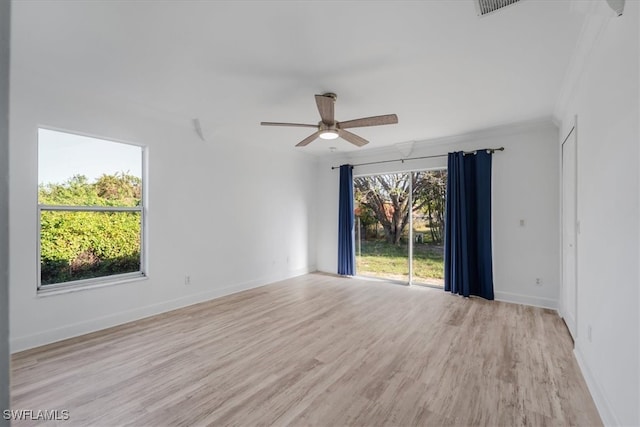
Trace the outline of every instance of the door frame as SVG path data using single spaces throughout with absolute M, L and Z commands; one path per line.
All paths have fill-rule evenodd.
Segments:
M 420 283 L 421 284 L 413 284 L 414 271 L 413 264 L 413 246 L 414 242 L 413 217 L 411 209 L 409 213 L 408 232 L 408 245 L 407 249 L 408 273 L 408 281 L 396 279 L 363 275 L 359 274 L 356 267 L 356 277 L 371 280 L 379 280 L 411 286 L 414 285 L 425 287 L 432 287 L 438 289 L 443 289 L 440 286 Z M 409 174 L 409 201 L 413 206 L 413 174 L 423 172 L 444 170 L 448 172 L 448 166 L 440 166 L 425 168 L 412 169 L 389 172 L 378 172 L 359 174 L 353 174 L 352 181 L 357 178 L 368 177 L 391 174 Z M 357 253 L 358 242 L 353 246 Z M 359 231 L 353 234 L 359 234 Z M 355 190 L 354 197 L 355 199 Z
M 580 227 L 578 216 L 578 121 L 577 116 L 575 116 L 573 125 L 563 140 L 560 146 L 560 190 L 561 198 L 560 202 L 561 238 L 561 251 L 560 255 L 561 261 L 561 284 L 559 296 L 559 312 L 565 323 L 570 334 L 574 341 L 578 338 L 578 294 L 579 290 L 578 269 L 578 243 Z M 565 217 L 564 212 L 565 190 L 564 171 L 565 143 L 573 136 L 574 144 L 573 154 L 574 158 L 574 192 L 573 196 L 574 212 L 573 223 L 575 240 L 574 245 L 574 276 L 575 284 L 574 301 L 565 301 L 565 288 L 566 284 L 564 280 L 565 274 Z M 567 308 L 571 303 L 573 307 L 573 318 L 567 322 Z

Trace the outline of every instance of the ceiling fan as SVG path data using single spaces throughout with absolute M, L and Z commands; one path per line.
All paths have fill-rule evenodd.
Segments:
M 393 124 L 398 124 L 398 118 L 396 114 L 383 115 L 357 119 L 340 122 L 336 121 L 334 115 L 334 107 L 337 97 L 335 93 L 326 93 L 322 95 L 314 95 L 321 120 L 317 125 L 313 124 L 284 123 L 276 122 L 261 122 L 261 125 L 266 126 L 308 127 L 318 129 L 314 133 L 295 145 L 301 147 L 307 145 L 319 137 L 323 139 L 334 139 L 340 137 L 349 142 L 359 147 L 363 146 L 369 142 L 363 138 L 344 129 L 352 128 Z

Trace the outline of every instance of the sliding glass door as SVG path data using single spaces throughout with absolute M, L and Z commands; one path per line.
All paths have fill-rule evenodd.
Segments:
M 444 283 L 444 224 L 446 193 L 446 170 L 414 172 L 414 195 L 412 206 L 412 226 L 413 236 L 412 241 L 413 245 L 412 256 L 412 284 L 430 285 L 442 287 Z
M 354 177 L 354 200 L 356 224 L 356 271 L 358 275 L 381 278 L 408 283 L 443 286 L 443 248 L 444 212 L 446 185 L 446 170 L 438 170 Z
M 356 218 L 356 271 L 358 275 L 376 277 L 409 282 L 409 251 L 407 231 L 407 226 L 409 221 L 407 213 L 410 205 L 410 175 L 405 173 L 386 174 L 354 178 L 354 203 Z

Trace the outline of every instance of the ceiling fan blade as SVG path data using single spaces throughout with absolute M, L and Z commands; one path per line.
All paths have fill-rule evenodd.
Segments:
M 260 124 L 263 126 L 278 126 L 299 127 L 303 127 L 318 128 L 318 125 L 306 124 L 290 123 L 270 122 L 261 122 Z
M 296 147 L 302 147 L 307 145 L 313 141 L 318 138 L 321 132 L 319 131 L 317 131 L 297 144 L 296 143 Z
M 359 147 L 363 146 L 369 143 L 370 142 L 361 137 L 357 135 L 347 131 L 346 130 L 338 129 L 338 133 L 340 137 L 349 142 Z
M 383 115 L 357 119 L 341 122 L 339 122 L 339 127 L 343 129 L 360 127 L 375 126 L 393 124 L 398 124 L 398 118 L 396 114 L 390 114 L 388 115 Z
M 333 97 L 322 95 L 315 95 L 316 102 L 319 113 L 323 122 L 328 125 L 332 125 L 335 123 L 334 110 L 335 100 Z

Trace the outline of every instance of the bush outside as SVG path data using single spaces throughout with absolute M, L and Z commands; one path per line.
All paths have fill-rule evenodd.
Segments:
M 140 271 L 141 229 L 141 217 L 139 212 L 51 211 L 42 209 L 41 214 L 40 244 L 41 284 L 44 285 L 112 275 Z M 43 205 L 132 207 L 141 205 L 141 178 L 122 173 L 112 175 L 103 175 L 91 184 L 84 175 L 75 176 L 61 184 L 51 184 L 41 185 L 39 189 L 39 204 Z

